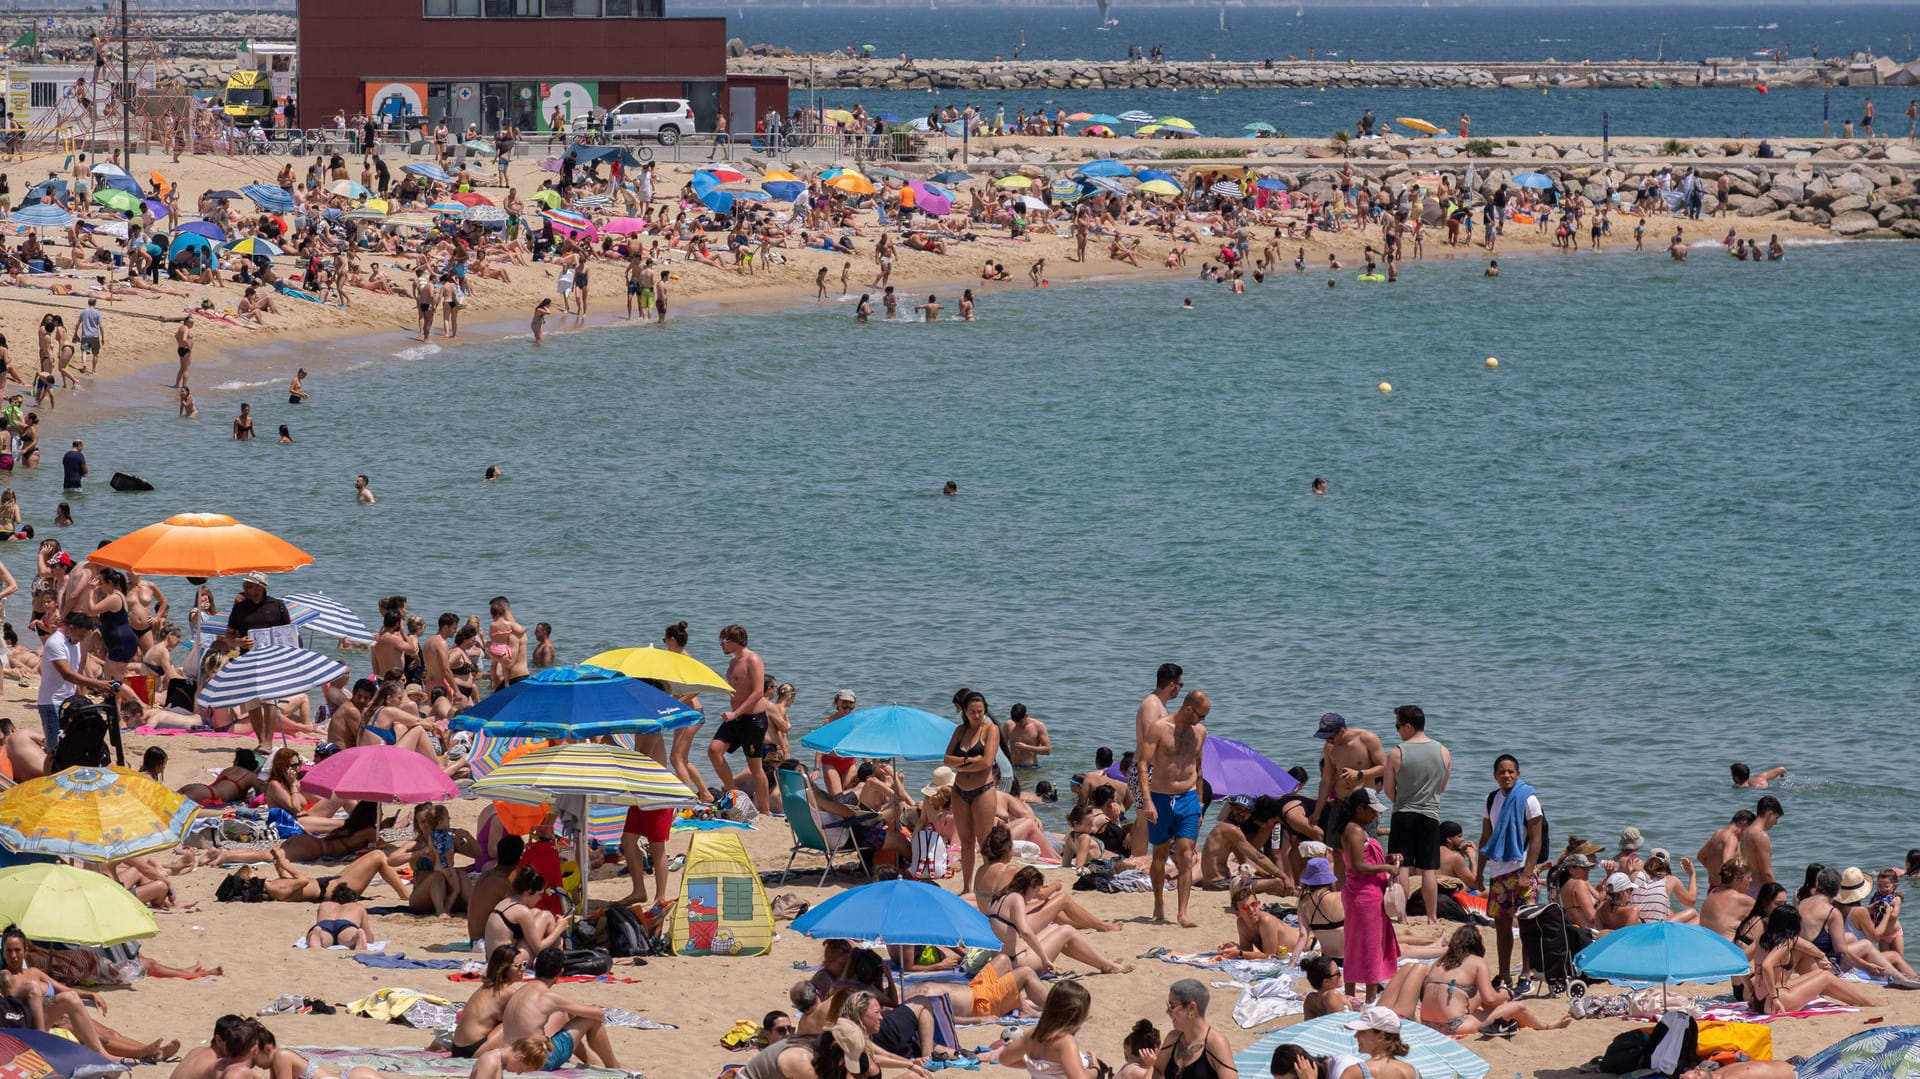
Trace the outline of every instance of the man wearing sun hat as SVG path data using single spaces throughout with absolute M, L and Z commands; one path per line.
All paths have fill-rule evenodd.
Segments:
M 284 603 L 268 594 L 268 580 L 265 574 L 256 571 L 246 574 L 242 581 L 240 596 L 236 597 L 228 618 L 228 636 L 237 640 L 243 652 L 255 644 L 290 647 L 298 643 L 293 638 L 291 617 Z

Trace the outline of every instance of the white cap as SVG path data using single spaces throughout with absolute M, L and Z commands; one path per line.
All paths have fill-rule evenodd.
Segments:
M 1617 892 L 1629 890 L 1634 886 L 1631 880 L 1624 872 L 1614 872 L 1608 876 L 1605 882 L 1605 888 L 1610 891 Z
M 1346 1023 L 1345 1028 L 1351 1031 L 1371 1030 L 1384 1033 L 1397 1034 L 1401 1031 L 1401 1019 L 1392 1009 L 1374 1004 L 1361 1010 L 1356 1018 Z

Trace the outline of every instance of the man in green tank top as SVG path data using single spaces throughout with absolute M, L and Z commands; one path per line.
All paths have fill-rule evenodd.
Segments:
M 1427 737 L 1425 713 L 1418 705 L 1403 705 L 1395 708 L 1395 724 L 1402 743 L 1388 752 L 1384 793 L 1394 806 L 1390 822 L 1390 851 L 1401 856 L 1399 880 L 1405 891 L 1409 868 L 1420 870 L 1423 909 L 1429 924 L 1437 924 L 1438 883 L 1437 874 L 1440 865 L 1439 796 L 1445 791 L 1450 773 L 1450 754 L 1444 746 Z

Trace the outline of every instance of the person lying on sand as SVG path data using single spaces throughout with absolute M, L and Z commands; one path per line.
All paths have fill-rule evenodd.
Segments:
M 335 859 L 358 855 L 374 844 L 378 837 L 378 805 L 368 800 L 356 804 L 349 816 L 332 832 L 323 836 L 305 833 L 289 837 L 271 851 L 210 849 L 202 858 L 202 865 L 246 864 L 273 861 L 279 855 L 290 861 L 312 862 L 322 859 Z

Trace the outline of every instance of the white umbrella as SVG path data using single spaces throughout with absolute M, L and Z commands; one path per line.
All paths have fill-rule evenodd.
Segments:
M 1030 195 L 1019 196 L 1019 204 L 1026 209 L 1042 212 L 1046 212 L 1049 208 L 1045 202 Z
M 374 636 L 361 619 L 342 603 L 318 592 L 290 594 L 282 598 L 291 608 L 296 605 L 306 608 L 292 615 L 294 624 L 315 635 L 369 645 L 373 643 Z

